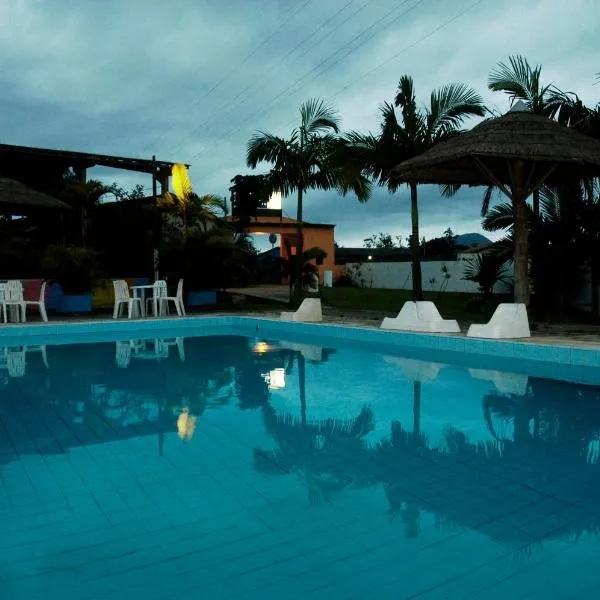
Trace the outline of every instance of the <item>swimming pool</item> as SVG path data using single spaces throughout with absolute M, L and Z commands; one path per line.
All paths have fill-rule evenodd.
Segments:
M 61 345 L 52 345 L 58 331 L 31 327 L 21 339 L 3 332 L 0 371 L 0 598 L 158 598 L 192 597 L 215 598 L 538 598 L 591 597 L 599 580 L 595 564 L 600 546 L 600 377 L 591 354 L 529 348 L 530 357 L 466 353 L 460 339 L 437 336 L 380 336 L 338 328 L 285 327 L 266 321 L 204 320 L 205 328 L 174 329 L 173 323 L 142 332 L 139 324 L 123 324 L 111 331 L 94 324 L 60 331 Z

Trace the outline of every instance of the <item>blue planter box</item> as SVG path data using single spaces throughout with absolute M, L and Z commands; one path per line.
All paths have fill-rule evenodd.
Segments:
M 187 293 L 187 305 L 193 307 L 193 306 L 214 305 L 217 303 L 217 296 L 216 291 L 212 290 L 206 291 L 191 291 Z
M 56 309 L 58 313 L 89 313 L 92 309 L 92 294 L 85 294 L 83 295 L 63 295 L 58 298 L 57 301 Z

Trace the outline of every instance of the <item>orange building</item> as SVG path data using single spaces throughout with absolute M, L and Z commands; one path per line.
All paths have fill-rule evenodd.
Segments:
M 267 215 L 260 215 L 252 218 L 250 225 L 245 228 L 245 232 L 251 234 L 280 234 L 280 250 L 282 258 L 289 258 L 288 247 L 292 256 L 296 253 L 296 220 L 285 216 Z M 318 247 L 325 251 L 327 255 L 320 264 L 315 263 L 318 269 L 320 283 L 323 284 L 323 272 L 335 270 L 335 254 L 334 233 L 335 225 L 327 224 L 318 224 L 303 222 L 304 238 L 304 251 L 313 247 Z M 228 222 L 234 221 L 233 217 L 227 217 Z

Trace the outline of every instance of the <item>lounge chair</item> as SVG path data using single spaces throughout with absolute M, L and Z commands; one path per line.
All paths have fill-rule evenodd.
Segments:
M 502 338 L 522 338 L 531 337 L 526 307 L 526 304 L 516 303 L 500 303 L 496 309 L 490 320 L 487 324 L 472 324 L 467 333 L 467 337 L 493 338 L 497 339 Z
M 320 298 L 305 298 L 298 309 L 294 312 L 282 312 L 280 317 L 282 321 L 293 321 L 318 322 L 322 321 L 322 310 Z
M 394 318 L 386 317 L 383 320 L 379 328 L 386 329 L 421 332 L 460 333 L 460 328 L 456 320 L 443 319 L 433 302 L 427 301 L 420 301 L 418 302 L 406 301 L 398 315 Z

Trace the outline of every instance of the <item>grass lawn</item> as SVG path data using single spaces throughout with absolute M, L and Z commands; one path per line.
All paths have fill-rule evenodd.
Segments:
M 395 316 L 401 308 L 404 302 L 411 299 L 411 290 L 378 289 L 347 287 L 322 288 L 322 299 L 325 304 L 334 308 L 342 310 L 367 310 L 378 311 Z M 490 318 L 495 306 L 491 307 L 484 311 L 480 312 L 470 309 L 468 301 L 478 296 L 474 294 L 449 292 L 424 292 L 425 300 L 434 301 L 443 317 L 466 321 L 484 322 Z M 502 299 L 498 297 L 498 303 Z

